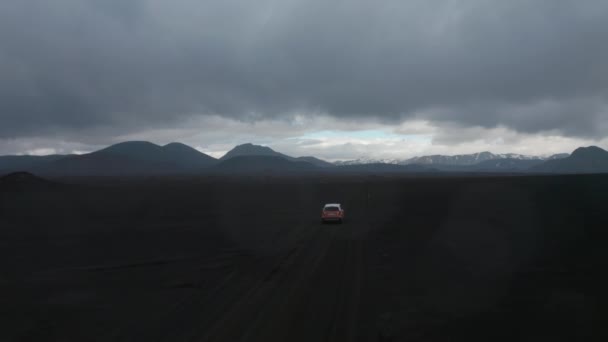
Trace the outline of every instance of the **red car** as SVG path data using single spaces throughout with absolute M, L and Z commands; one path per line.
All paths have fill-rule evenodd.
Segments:
M 321 217 L 321 221 L 324 223 L 328 221 L 335 221 L 341 224 L 344 218 L 344 211 L 339 203 L 331 203 L 325 205 L 322 210 Z

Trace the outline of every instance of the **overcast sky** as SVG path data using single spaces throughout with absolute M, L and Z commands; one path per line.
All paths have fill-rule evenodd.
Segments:
M 259 143 L 292 155 L 315 155 L 326 159 L 377 158 L 402 158 L 431 153 L 455 154 L 482 151 L 546 154 L 568 152 L 581 145 L 608 145 L 608 1 L 532 0 L 491 1 L 487 0 L 406 1 L 248 0 L 4 0 L 0 2 L 0 154 L 27 153 L 35 154 L 84 152 L 125 140 L 147 140 L 161 144 L 179 140 L 217 157 L 236 144 L 247 142 Z

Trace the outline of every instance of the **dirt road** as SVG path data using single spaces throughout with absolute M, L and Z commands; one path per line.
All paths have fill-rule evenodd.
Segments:
M 196 281 L 199 291 L 184 296 L 170 313 L 159 319 L 159 325 L 146 332 L 151 339 L 155 336 L 158 340 L 179 341 L 365 341 L 371 332 L 365 331 L 367 327 L 365 314 L 369 312 L 360 308 L 366 304 L 362 295 L 365 275 L 368 270 L 365 239 L 369 231 L 369 224 L 365 214 L 365 195 L 346 199 L 344 206 L 349 209 L 348 220 L 342 224 L 321 224 L 316 217 L 305 217 L 295 227 L 286 227 L 273 239 L 268 239 L 280 252 L 275 255 L 252 258 L 248 255 L 235 254 L 224 259 L 219 264 L 214 260 L 202 262 L 202 270 Z M 223 267 L 232 269 L 210 284 L 209 279 L 215 269 Z

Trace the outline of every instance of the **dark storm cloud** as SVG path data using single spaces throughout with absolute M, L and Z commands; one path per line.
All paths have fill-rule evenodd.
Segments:
M 582 2 L 552 0 L 540 1 L 324 1 L 320 0 L 264 1 L 152 1 L 5 0 L 0 5 L 0 138 L 50 135 L 104 128 L 122 133 L 174 124 L 198 114 L 214 114 L 245 120 L 278 117 L 299 112 L 323 113 L 343 118 L 376 117 L 382 121 L 393 122 L 412 117 L 487 127 L 503 125 L 525 133 L 556 129 L 566 135 L 601 136 L 606 129 L 608 91 L 608 2 L 590 0 Z

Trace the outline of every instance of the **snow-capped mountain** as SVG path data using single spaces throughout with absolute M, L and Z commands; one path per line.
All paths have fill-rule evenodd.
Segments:
M 571 155 L 568 153 L 558 153 L 560 154 L 556 154 L 546 157 L 545 160 L 550 160 L 563 159 L 568 157 Z
M 565 158 L 570 155 L 565 153 L 548 156 L 532 156 L 513 153 L 498 154 L 486 152 L 448 156 L 444 155 L 434 155 L 415 157 L 407 159 L 376 159 L 363 157 L 352 160 L 340 161 L 335 162 L 336 165 L 349 165 L 372 164 L 378 163 L 406 165 L 415 164 L 421 165 L 466 166 L 470 166 L 485 162 L 492 160 L 508 160 L 512 163 L 515 161 L 540 161 Z
M 377 164 L 399 164 L 401 160 L 397 159 L 375 159 L 371 158 L 362 157 L 352 160 L 343 160 L 345 161 L 340 160 L 333 163 L 338 166 L 354 165 Z
M 504 154 L 495 154 L 487 151 L 478 153 L 449 156 L 439 155 L 416 157 L 408 159 L 402 162 L 402 164 L 440 165 L 448 165 L 461 166 L 474 165 L 489 160 L 504 159 L 527 160 L 542 160 L 542 158 L 537 156 L 530 156 L 512 153 Z

